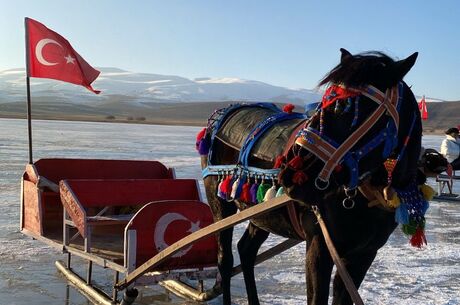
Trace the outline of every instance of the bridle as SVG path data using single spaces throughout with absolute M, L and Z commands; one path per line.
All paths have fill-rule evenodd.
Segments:
M 385 93 L 371 85 L 360 89 L 350 88 L 346 88 L 340 85 L 333 85 L 328 88 L 321 103 L 322 107 L 318 107 L 316 112 L 303 129 L 298 133 L 295 143 L 308 151 L 325 163 L 315 180 L 316 189 L 323 190 L 328 189 L 330 176 L 336 167 L 343 164 L 348 167 L 350 174 L 350 180 L 348 186 L 345 186 L 345 193 L 347 197 L 343 203 L 346 208 L 353 208 L 354 202 L 350 199 L 355 196 L 359 180 L 359 173 L 358 166 L 361 159 L 370 152 L 384 142 L 383 158 L 385 159 L 391 154 L 398 144 L 399 111 L 402 99 L 404 84 L 400 82 L 392 88 L 387 89 Z M 316 129 L 311 126 L 312 120 L 321 118 L 321 112 L 335 101 L 340 99 L 344 96 L 350 98 L 364 96 L 375 102 L 378 106 L 356 130 L 342 143 L 338 143 L 323 134 L 320 122 L 320 130 Z M 368 143 L 357 148 L 353 149 L 357 142 L 364 137 L 371 128 L 384 114 L 388 114 L 388 120 L 386 126 L 372 139 Z M 344 202 L 348 199 L 348 203 Z

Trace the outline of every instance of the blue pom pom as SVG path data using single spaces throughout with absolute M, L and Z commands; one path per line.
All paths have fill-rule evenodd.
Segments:
M 407 208 L 407 204 L 403 203 L 401 203 L 395 212 L 395 221 L 400 224 L 408 224 L 409 222 L 409 214 Z
M 421 214 L 424 215 L 425 215 L 425 214 L 429 207 L 429 202 L 427 200 L 423 200 L 422 203 Z
M 198 147 L 198 151 L 200 155 L 208 155 L 209 151 L 209 144 L 207 139 L 206 138 L 202 138 L 199 142 Z
M 247 180 L 245 175 L 242 177 L 241 177 L 239 182 L 237 186 L 237 188 L 235 192 L 235 196 L 234 199 L 236 199 L 240 198 L 243 188 L 243 186 L 246 181 Z

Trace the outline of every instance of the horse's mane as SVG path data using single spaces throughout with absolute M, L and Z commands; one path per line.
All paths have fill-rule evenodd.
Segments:
M 321 86 L 330 83 L 339 83 L 349 87 L 359 88 L 369 84 L 371 80 L 375 82 L 386 79 L 388 77 L 387 73 L 392 70 L 391 68 L 395 62 L 392 58 L 381 52 L 374 51 L 367 52 L 351 56 L 344 56 L 339 64 L 330 71 L 320 82 L 318 86 Z

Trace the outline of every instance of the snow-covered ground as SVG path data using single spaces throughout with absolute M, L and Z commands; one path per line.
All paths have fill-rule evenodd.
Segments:
M 428 246 L 421 250 L 413 248 L 398 228 L 388 242 L 379 252 L 360 290 L 365 304 L 389 305 L 393 304 L 412 305 L 460 305 L 460 207 L 458 203 L 432 202 L 427 215 L 427 232 Z M 23 120 L 0 119 L 0 283 L 0 304 L 25 305 L 57 304 L 88 305 L 87 300 L 73 289 L 66 286 L 66 282 L 55 269 L 54 260 L 66 258 L 38 241 L 31 240 L 19 233 L 19 201 L 20 177 L 27 161 L 27 122 Z M 48 121 L 34 121 L 34 159 L 49 157 L 104 158 L 115 159 L 155 159 L 176 168 L 177 177 L 201 179 L 200 162 L 195 150 L 195 136 L 199 128 L 192 127 L 125 124 Z M 289 305 L 306 304 L 304 267 L 305 245 L 301 243 L 283 254 L 255 268 L 261 303 L 275 305 Z M 199 304 L 185 301 L 165 292 L 162 287 L 143 289 L 136 304 Z M 242 276 L 237 276 L 232 283 L 233 304 L 247 304 Z M 93 277 L 98 284 L 110 283 L 113 275 L 95 267 L 97 276 Z M 439 148 L 442 136 L 423 136 L 424 147 Z M 73 267 L 84 272 L 86 264 L 75 257 Z M 280 241 L 280 238 L 271 236 L 264 245 L 263 249 Z M 235 228 L 235 241 L 244 229 L 244 224 Z M 223 300 L 219 298 L 208 303 L 212 305 L 221 304 Z M 460 185 L 457 185 L 456 192 L 460 192 Z M 235 253 L 236 262 L 239 256 Z

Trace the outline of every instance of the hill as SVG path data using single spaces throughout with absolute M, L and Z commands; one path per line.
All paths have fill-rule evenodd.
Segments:
M 282 104 L 289 103 L 297 104 L 297 110 L 302 111 L 304 104 L 320 100 L 322 92 L 316 90 L 284 88 L 256 81 L 233 78 L 198 78 L 193 80 L 177 76 L 129 72 L 114 68 L 101 68 L 102 74 L 93 85 L 104 92 L 100 95 L 95 95 L 77 86 L 48 79 L 32 79 L 32 115 L 34 119 L 82 120 L 89 121 L 131 122 L 153 124 L 205 125 L 208 116 L 216 109 L 224 107 L 231 103 L 263 101 Z M 0 72 L 0 117 L 26 118 L 25 73 L 24 69 L 15 69 Z M 460 102 L 445 102 L 435 99 L 427 99 L 429 119 L 423 122 L 424 132 L 442 134 L 448 127 L 460 125 Z
M 460 101 L 454 101 L 450 102 L 437 102 L 427 103 L 428 116 L 428 120 L 423 121 L 423 126 L 424 132 L 431 133 L 443 134 L 448 128 L 458 126 L 460 123 Z

